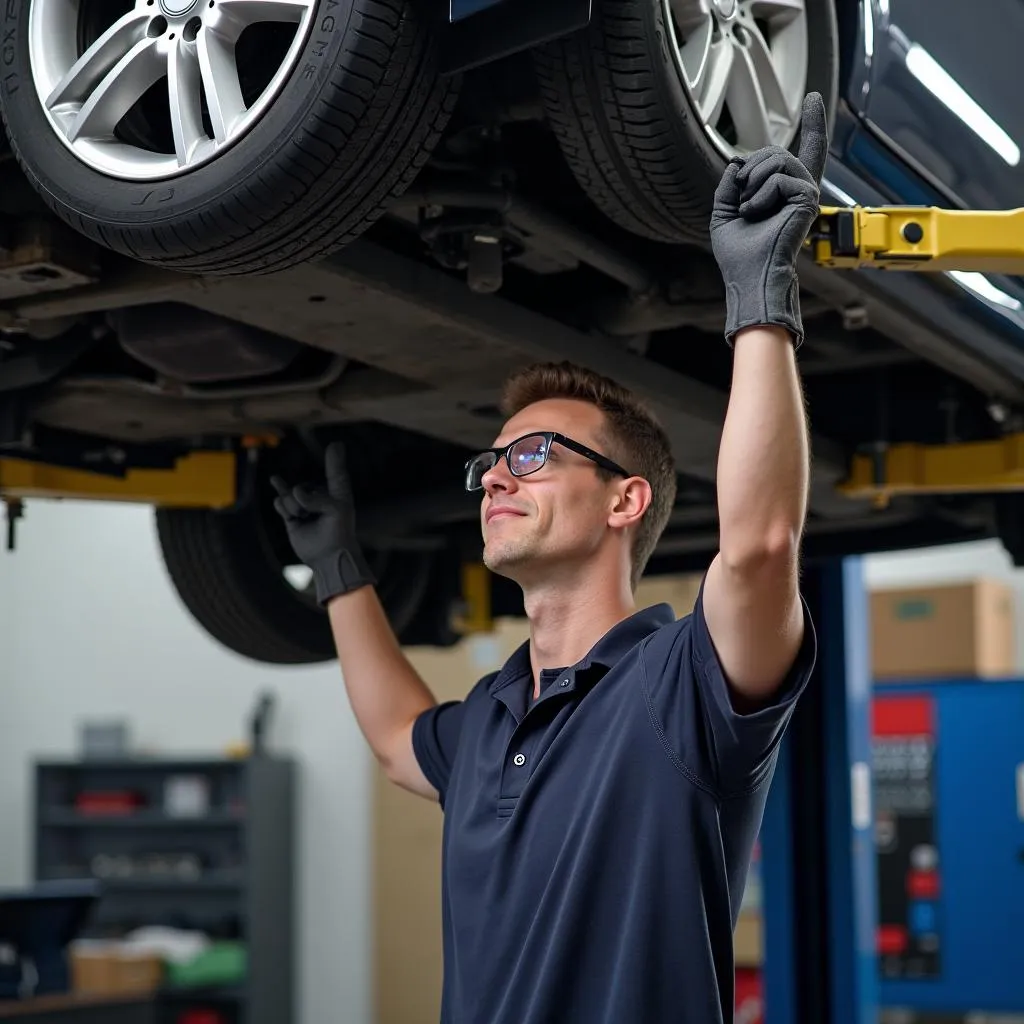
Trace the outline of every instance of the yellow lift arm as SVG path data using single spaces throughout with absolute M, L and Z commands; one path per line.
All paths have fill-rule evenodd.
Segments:
M 0 497 L 9 501 L 19 501 L 27 498 L 82 499 L 136 503 L 163 506 L 224 509 L 236 501 L 237 479 L 235 452 L 227 451 L 199 451 L 185 455 L 168 469 L 128 469 L 122 477 L 13 458 L 0 458 Z
M 1024 275 L 1024 208 L 998 211 L 969 211 L 917 206 L 855 207 L 823 207 L 805 243 L 817 265 L 833 269 L 874 269 L 923 272 L 952 271 Z M 838 488 L 851 498 L 871 498 L 883 503 L 898 494 L 975 493 L 1024 489 L 1024 434 L 1017 433 L 998 440 L 944 445 L 898 444 L 873 454 L 854 456 L 848 476 Z
M 857 207 L 825 207 L 808 235 L 807 244 L 815 261 L 821 266 L 837 269 L 877 269 L 925 272 L 956 271 L 1024 275 L 1024 208 L 1001 211 L 966 211 L 917 206 Z

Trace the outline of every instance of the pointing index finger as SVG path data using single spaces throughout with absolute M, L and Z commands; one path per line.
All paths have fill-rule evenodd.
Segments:
M 806 95 L 803 102 L 800 135 L 799 158 L 812 176 L 816 184 L 820 183 L 825 167 L 828 150 L 828 131 L 826 113 L 823 100 L 819 92 L 811 92 Z
M 334 441 L 328 446 L 325 455 L 325 471 L 327 487 L 330 494 L 337 496 L 345 492 L 349 486 L 346 451 L 343 442 Z

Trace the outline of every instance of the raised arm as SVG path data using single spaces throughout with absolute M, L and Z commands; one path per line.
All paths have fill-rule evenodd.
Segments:
M 808 429 L 795 352 L 803 340 L 796 267 L 801 245 L 819 210 L 819 186 L 827 151 L 826 118 L 821 96 L 813 92 L 804 101 L 799 157 L 773 146 L 729 164 L 717 192 L 711 227 L 713 248 L 727 287 L 726 335 L 734 350 L 732 384 L 719 455 L 717 482 L 720 528 L 720 549 L 708 572 L 704 588 L 704 614 L 718 658 L 740 710 L 751 708 L 772 697 L 787 675 L 799 650 L 805 627 L 799 591 L 799 550 L 806 512 L 809 471 Z
M 303 485 L 292 487 L 278 477 L 272 481 L 279 495 L 274 504 L 284 521 L 295 553 L 313 572 L 318 601 L 327 608 L 345 685 L 357 721 L 372 750 L 391 781 L 426 798 L 436 799 L 438 794 L 423 773 L 414 754 L 412 736 L 413 723 L 421 713 L 436 704 L 434 696 L 402 652 L 373 586 L 375 581 L 358 545 L 355 529 L 355 512 L 342 445 L 333 443 L 326 452 L 326 487 Z

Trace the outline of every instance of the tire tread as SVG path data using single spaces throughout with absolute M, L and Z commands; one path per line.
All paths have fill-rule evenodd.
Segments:
M 667 74 L 650 43 L 652 24 L 660 21 L 660 12 L 649 12 L 657 0 L 595 0 L 593 23 L 586 31 L 540 48 L 534 60 L 548 119 L 571 169 L 584 190 L 604 213 L 625 229 L 658 241 L 671 242 L 705 239 L 710 211 L 707 182 L 719 172 L 697 146 L 680 145 L 680 132 L 666 121 L 665 88 L 659 88 L 659 80 Z M 692 119 L 680 103 L 673 111 L 692 132 Z
M 224 535 L 215 514 L 202 510 L 165 509 L 156 512 L 157 531 L 165 566 L 173 586 L 186 608 L 212 637 L 234 652 L 257 661 L 275 664 L 300 664 L 324 661 L 332 656 L 329 631 L 324 619 L 322 641 L 317 647 L 296 643 L 282 625 L 282 618 L 269 613 L 262 600 L 254 599 L 258 592 L 240 583 L 240 567 L 229 538 Z

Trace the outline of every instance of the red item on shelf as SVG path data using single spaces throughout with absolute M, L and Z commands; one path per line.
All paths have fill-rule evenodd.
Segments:
M 132 814 L 144 806 L 144 800 L 140 794 L 129 791 L 86 791 L 81 793 L 76 797 L 74 806 L 77 813 L 102 815 L 119 814 Z
M 190 1010 L 186 1011 L 178 1017 L 177 1024 L 227 1024 L 226 1017 L 217 1011 L 204 1009 L 200 1010 Z
M 764 1010 L 761 972 L 753 968 L 737 968 L 735 972 L 735 1024 L 764 1024 Z

